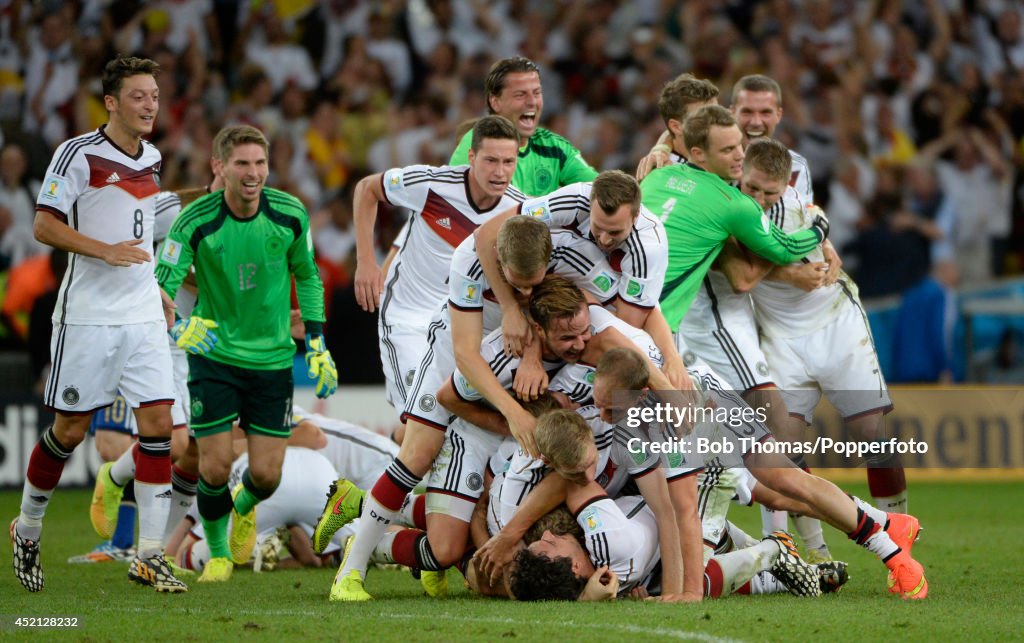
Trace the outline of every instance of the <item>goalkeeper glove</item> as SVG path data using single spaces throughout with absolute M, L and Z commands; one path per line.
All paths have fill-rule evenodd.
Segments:
M 177 320 L 169 332 L 177 345 L 190 354 L 197 355 L 209 353 L 217 343 L 218 339 L 212 329 L 218 328 L 218 324 L 212 320 L 204 319 L 197 317 Z
M 309 377 L 316 380 L 315 393 L 318 398 L 327 398 L 337 390 L 338 380 L 338 373 L 334 362 L 325 344 L 324 337 L 318 334 L 314 335 L 307 334 L 305 359 Z

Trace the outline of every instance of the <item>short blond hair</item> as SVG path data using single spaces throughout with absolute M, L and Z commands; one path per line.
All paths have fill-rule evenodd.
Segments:
M 774 139 L 759 138 L 751 142 L 746 149 L 744 161 L 744 171 L 753 168 L 765 173 L 772 180 L 788 181 L 792 166 L 792 157 L 785 145 Z
M 535 436 L 539 450 L 555 468 L 569 468 L 579 466 L 585 457 L 588 445 L 593 442 L 593 434 L 590 428 L 580 415 L 573 411 L 560 409 L 543 414 L 537 421 Z
M 607 378 L 613 389 L 635 391 L 641 390 L 649 385 L 649 370 L 647 362 L 637 351 L 619 347 L 611 349 L 604 353 L 598 361 L 595 371 L 595 378 Z
M 539 220 L 526 216 L 513 216 L 504 222 L 500 227 L 497 238 L 497 255 L 502 266 L 518 275 L 528 276 L 546 268 L 553 250 L 550 229 Z

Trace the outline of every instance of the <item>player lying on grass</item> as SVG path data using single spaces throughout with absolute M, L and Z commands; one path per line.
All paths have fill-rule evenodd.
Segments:
M 474 563 L 469 574 L 472 586 L 483 593 L 500 595 L 504 589 L 520 600 L 588 600 L 663 593 L 657 568 L 660 558 L 658 526 L 650 509 L 640 496 L 623 496 L 613 501 L 608 496 L 616 491 L 594 464 L 608 465 L 603 452 L 615 449 L 598 450 L 592 429 L 599 427 L 573 411 L 552 411 L 538 420 L 537 439 L 552 471 L 545 480 L 560 479 L 562 494 L 583 533 L 583 538 L 558 532 L 566 530 L 544 530 L 539 538 L 517 552 L 513 563 L 506 569 L 503 586 L 492 586 Z M 789 590 L 796 595 L 819 596 L 823 579 L 834 570 L 820 570 L 800 560 L 789 536 L 780 533 L 746 550 L 714 558 L 703 572 L 704 595 L 712 597 L 738 591 L 742 593 L 765 593 Z M 514 462 L 491 483 L 503 487 L 490 495 L 490 502 L 501 496 L 501 508 L 485 508 L 488 517 L 517 509 L 507 501 L 518 495 Z M 528 496 L 521 506 L 524 513 L 531 511 L 532 497 Z M 512 520 L 522 518 L 518 511 Z

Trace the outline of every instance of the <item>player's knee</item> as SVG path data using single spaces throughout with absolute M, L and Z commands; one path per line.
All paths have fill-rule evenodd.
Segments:
M 276 489 L 280 480 L 280 464 L 276 467 L 263 463 L 259 465 L 255 465 L 250 461 L 249 470 L 249 475 L 256 487 L 260 489 L 269 490 Z
M 218 487 L 227 483 L 230 472 L 230 461 L 203 457 L 199 463 L 199 470 L 201 478 L 211 485 Z
M 465 539 L 453 538 L 430 538 L 428 531 L 428 540 L 430 547 L 435 559 L 441 568 L 447 568 L 452 566 L 459 562 L 466 550 L 466 544 Z
M 187 431 L 184 429 L 172 430 L 171 441 L 171 457 L 172 461 L 177 461 L 182 458 L 182 457 L 188 449 L 189 441 Z

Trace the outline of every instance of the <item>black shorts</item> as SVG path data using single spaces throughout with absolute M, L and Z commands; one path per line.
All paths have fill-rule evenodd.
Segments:
M 245 432 L 288 439 L 291 431 L 292 398 L 294 387 L 292 369 L 262 370 L 244 368 L 218 362 L 201 356 L 189 355 L 189 391 L 191 399 L 191 419 L 189 423 L 197 439 L 229 430 L 236 419 Z

